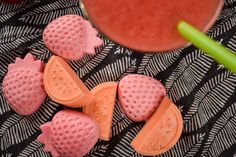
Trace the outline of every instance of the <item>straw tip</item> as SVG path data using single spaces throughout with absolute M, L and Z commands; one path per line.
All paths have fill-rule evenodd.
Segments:
M 181 21 L 177 24 L 177 28 L 179 31 L 186 27 L 188 24 L 186 21 Z

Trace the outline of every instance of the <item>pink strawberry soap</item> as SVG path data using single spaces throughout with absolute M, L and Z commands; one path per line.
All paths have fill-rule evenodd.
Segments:
M 45 145 L 44 150 L 51 153 L 53 157 L 61 157 L 59 156 L 68 157 L 81 157 L 85 155 L 90 151 L 97 141 L 99 137 L 100 132 L 96 123 L 93 119 L 83 113 L 77 111 L 69 110 L 62 110 L 55 114 L 51 122 L 48 122 L 42 125 L 40 128 L 42 130 L 42 134 L 36 139 Z
M 118 97 L 120 104 L 121 108 L 128 118 L 132 120 L 133 121 L 138 122 L 146 120 L 153 114 L 159 105 L 166 94 L 166 92 L 164 86 L 158 81 L 150 77 L 142 75 L 136 74 L 130 74 L 121 79 L 118 86 Z
M 43 33 L 43 40 L 46 46 L 55 54 L 62 57 L 62 58 L 70 60 L 77 60 L 81 58 L 86 54 L 95 54 L 95 47 L 101 46 L 104 42 L 99 38 L 97 37 L 98 33 L 92 26 L 90 22 L 86 20 L 82 17 L 78 15 L 66 15 L 56 19 L 50 23 L 48 25 L 45 29 Z
M 41 105 L 44 102 L 46 95 L 43 84 L 43 78 L 44 64 L 42 61 L 36 60 L 32 54 L 28 53 L 25 57 L 24 59 L 16 58 L 15 63 L 8 66 L 8 71 L 5 77 L 4 77 L 2 85 L 3 93 L 11 108 L 16 112 L 21 115 L 29 115 L 35 112 Z

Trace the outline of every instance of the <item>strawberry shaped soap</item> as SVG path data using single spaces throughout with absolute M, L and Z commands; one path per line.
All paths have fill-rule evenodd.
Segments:
M 94 146 L 98 139 L 99 135 L 99 129 L 95 121 L 91 118 L 83 113 L 71 110 L 62 110 L 55 114 L 51 122 L 48 122 L 42 125 L 40 128 L 42 130 L 42 134 L 36 139 L 41 143 L 45 144 L 44 150 L 47 152 L 51 152 L 52 156 L 55 157 L 63 156 L 64 157 L 81 157 L 88 153 L 93 146 Z
M 98 33 L 92 26 L 89 22 L 82 17 L 78 15 L 66 15 L 56 19 L 50 23 L 48 25 L 45 29 L 43 33 L 43 40 L 46 46 L 55 54 L 69 60 L 77 60 L 81 58 L 86 54 L 95 54 L 95 50 L 94 48 L 102 45 L 103 41 L 99 38 L 97 37 Z
M 14 64 L 10 64 L 8 67 L 8 71 L 5 77 L 4 76 L 2 87 L 4 96 L 13 110 L 19 114 L 24 115 L 29 115 L 36 111 L 44 101 L 46 94 L 43 84 L 43 77 L 44 63 L 40 61 L 35 59 L 32 54 L 28 53 L 25 57 L 24 59 L 16 58 L 16 60 Z
M 138 122 L 146 120 L 152 115 L 159 105 L 166 93 L 164 86 L 158 81 L 150 77 L 142 75 L 136 74 L 130 74 L 121 79 L 119 83 L 118 88 L 118 97 L 120 104 L 121 108 L 128 118 L 136 122 Z

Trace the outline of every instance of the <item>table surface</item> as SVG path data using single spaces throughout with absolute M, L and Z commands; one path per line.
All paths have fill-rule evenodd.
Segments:
M 97 56 L 86 56 L 79 61 L 69 62 L 73 69 L 86 85 L 90 89 L 102 82 L 111 81 L 118 81 L 125 75 L 129 73 L 135 73 L 147 75 L 160 80 L 165 86 L 167 91 L 167 95 L 172 99 L 181 111 L 184 122 L 183 133 L 178 143 L 169 151 L 161 155 L 162 157 L 183 156 L 211 156 L 216 157 L 220 156 L 225 157 L 236 156 L 236 76 L 228 71 L 222 66 L 213 61 L 210 57 L 202 53 L 202 51 L 192 46 L 160 54 L 142 54 L 128 49 L 116 44 L 100 34 L 99 36 L 104 40 L 104 45 L 96 50 Z M 6 74 L 8 64 L 14 62 L 16 57 L 23 57 L 29 51 L 39 59 L 46 62 L 52 54 L 44 45 L 42 39 L 42 31 L 49 22 L 58 17 L 67 14 L 76 14 L 84 16 L 79 6 L 79 2 L 75 0 L 29 0 L 17 5 L 8 5 L 0 2 L 0 78 L 1 82 Z M 50 154 L 43 152 L 43 146 L 36 139 L 41 132 L 38 127 L 44 123 L 51 120 L 54 114 L 58 111 L 64 108 L 47 97 L 44 103 L 37 112 L 29 116 L 21 116 L 15 113 L 8 105 L 2 94 L 2 83 L 0 86 L 0 153 L 3 157 L 44 156 L 50 156 Z M 142 156 L 134 151 L 129 144 L 145 123 L 133 123 L 126 117 L 121 112 L 116 101 L 112 125 L 112 136 L 110 142 L 98 141 L 96 145 L 87 156 L 117 156 L 128 157 L 135 156 L 137 157 Z M 220 42 L 224 45 L 236 52 L 236 0 L 225 0 L 225 4 L 220 16 L 214 26 L 208 31 L 208 35 Z

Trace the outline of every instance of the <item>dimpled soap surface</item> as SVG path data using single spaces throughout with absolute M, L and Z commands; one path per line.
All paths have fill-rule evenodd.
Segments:
M 121 79 L 119 83 L 118 88 L 118 97 L 120 104 L 121 108 L 128 118 L 136 122 L 138 122 L 146 120 L 152 115 L 159 105 L 166 93 L 164 86 L 158 81 L 153 78 L 147 76 L 136 74 L 130 74 Z
M 183 126 L 183 122 L 181 114 L 179 110 L 176 106 L 176 105 L 171 102 L 169 98 L 165 97 L 156 111 L 153 115 L 147 122 L 141 130 L 133 140 L 131 144 L 132 147 L 139 153 L 145 155 L 151 156 L 158 155 L 167 151 L 173 147 L 177 142 L 179 139 L 181 135 Z
M 57 56 L 52 56 L 48 62 L 45 69 L 44 74 L 44 83 L 45 89 L 50 98 L 56 102 L 57 102 L 66 106 L 75 108 L 76 107 L 81 107 L 90 104 L 94 101 L 94 97 L 88 89 L 76 74 L 71 68 L 65 60 Z
M 98 29 L 111 39 L 127 47 L 142 51 L 150 51 L 154 52 L 159 51 L 163 51 L 178 48 L 186 44 L 186 40 L 185 42 L 178 33 L 176 27 L 178 22 L 181 20 L 187 21 L 201 30 L 207 30 L 213 23 L 223 4 L 223 0 L 173 0 L 169 1 L 165 0 L 98 0 L 83 0 L 83 2 L 89 17 L 94 23 Z
M 92 89 L 92 93 L 96 98 L 95 102 L 93 104 L 85 106 L 84 108 L 84 112 L 95 119 L 99 126 L 101 131 L 100 138 L 100 139 L 104 140 L 109 141 L 111 133 L 112 122 L 113 112 L 116 98 L 117 84 L 119 83 L 115 82 L 107 82 L 100 84 Z
M 45 29 L 43 33 L 43 40 L 46 46 L 54 53 L 66 59 L 73 60 L 77 60 L 83 57 L 86 53 L 91 54 L 95 54 L 95 47 L 101 46 L 104 42 L 99 38 L 97 37 L 98 33 L 92 26 L 89 22 L 82 17 L 78 15 L 65 15 L 54 20 L 50 23 L 48 25 Z
M 82 157 L 90 151 L 97 141 L 99 136 L 99 129 L 95 121 L 91 118 L 83 113 L 71 110 L 62 110 L 55 114 L 51 122 L 46 123 L 41 126 L 42 134 L 36 139 L 41 143 L 45 144 L 44 150 L 51 153 L 53 157 L 57 157 L 61 156 L 66 157 Z
M 40 61 L 35 59 L 32 54 L 28 53 L 25 57 L 24 59 L 18 58 L 16 58 L 15 63 L 9 65 L 8 67 L 8 71 L 5 77 L 4 78 L 2 86 L 4 96 L 12 109 L 19 114 L 24 115 L 28 115 L 34 113 L 41 105 L 43 103 L 46 96 L 46 93 L 44 89 L 43 82 L 43 77 L 44 63 Z

